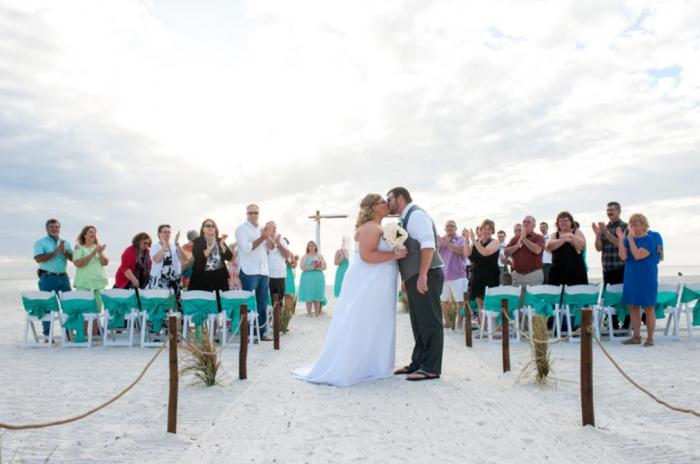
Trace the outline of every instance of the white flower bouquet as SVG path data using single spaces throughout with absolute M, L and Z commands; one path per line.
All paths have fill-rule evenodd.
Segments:
M 396 223 L 389 223 L 384 228 L 384 237 L 388 245 L 394 247 L 398 250 L 405 249 L 404 243 L 407 239 L 408 235 L 407 231 Z

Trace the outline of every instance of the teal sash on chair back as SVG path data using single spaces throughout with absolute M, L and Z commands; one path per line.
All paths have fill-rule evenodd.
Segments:
M 484 310 L 489 311 L 498 312 L 499 314 L 497 321 L 497 324 L 501 324 L 502 315 L 500 315 L 501 311 L 501 300 L 506 299 L 508 303 L 508 317 L 512 319 L 514 310 L 519 308 L 520 302 L 520 296 L 508 295 L 486 295 L 484 299 Z
M 142 310 L 148 312 L 147 320 L 152 323 L 154 332 L 161 332 L 163 320 L 167 318 L 169 310 L 174 303 L 170 297 L 162 298 L 150 298 L 140 297 L 141 306 Z M 145 328 L 141 329 L 145 331 Z
M 85 320 L 83 315 L 86 314 L 97 313 L 98 311 L 95 300 L 72 299 L 70 300 L 61 300 L 61 306 L 64 314 L 69 315 L 63 325 L 64 329 L 75 330 L 75 341 L 78 343 L 85 343 L 84 324 Z
M 581 308 L 588 306 L 593 306 L 598 304 L 599 294 L 569 294 L 565 293 L 562 301 L 562 305 L 569 305 L 569 310 L 571 315 L 574 316 L 574 326 L 580 326 L 581 318 Z
M 658 292 L 657 297 L 657 302 L 655 310 L 656 318 L 661 319 L 665 318 L 665 310 L 666 308 L 675 306 L 678 300 L 678 294 L 674 292 Z
M 59 310 L 57 298 L 55 295 L 48 299 L 28 299 L 22 296 L 22 300 L 25 311 L 31 316 L 40 319 L 53 311 L 56 312 Z
M 195 325 L 198 333 L 201 328 L 202 329 L 209 315 L 218 313 L 218 306 L 216 300 L 194 299 L 182 300 L 183 315 L 192 317 L 192 321 Z
M 693 319 L 692 326 L 700 326 L 700 291 L 696 291 L 686 287 L 684 287 L 681 297 L 681 303 L 689 303 L 695 300 L 697 300 L 695 305 L 693 309 Z
M 610 292 L 606 289 L 603 294 L 603 306 L 611 307 L 615 308 L 619 321 L 623 321 L 629 314 L 629 305 L 622 303 L 622 292 Z
M 240 305 L 246 304 L 249 312 L 257 310 L 255 295 L 249 296 L 251 297 L 240 299 L 235 299 L 221 298 L 221 304 L 222 310 L 232 322 L 232 329 L 235 330 L 239 323 L 240 311 Z M 237 335 L 238 331 L 232 334 Z
M 102 297 L 105 311 L 109 311 L 110 315 L 109 329 L 112 330 L 125 327 L 125 316 L 131 312 L 133 308 L 138 308 L 138 300 L 135 294 L 125 298 L 110 297 L 110 296 L 103 294 Z
M 553 312 L 554 305 L 560 303 L 561 299 L 561 294 L 549 294 L 545 293 L 541 294 L 533 294 L 526 291 L 524 302 L 524 306 L 531 306 L 535 309 L 535 313 L 546 319 L 554 315 L 554 310 Z

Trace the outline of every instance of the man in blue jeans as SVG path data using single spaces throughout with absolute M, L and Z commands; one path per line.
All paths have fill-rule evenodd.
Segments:
M 267 225 L 264 229 L 259 223 L 259 209 L 257 205 L 251 204 L 246 208 L 247 220 L 237 228 L 235 234 L 237 245 L 239 268 L 239 275 L 243 291 L 256 291 L 256 300 L 258 311 L 258 323 L 260 328 L 260 336 L 263 341 L 273 341 L 270 337 L 266 336 L 267 327 L 263 327 L 267 318 L 267 313 L 269 286 L 268 250 L 274 249 L 275 244 L 271 238 L 272 229 Z
M 61 224 L 57 219 L 49 219 L 46 223 L 46 228 L 47 236 L 36 241 L 34 245 L 34 259 L 39 265 L 38 274 L 39 278 L 38 285 L 40 291 L 54 291 L 58 294 L 59 291 L 67 292 L 71 290 L 71 286 L 69 277 L 67 273 L 67 262 L 72 260 L 73 254 L 73 250 L 69 242 L 60 238 Z M 43 321 L 43 335 L 48 337 L 50 328 L 50 322 Z

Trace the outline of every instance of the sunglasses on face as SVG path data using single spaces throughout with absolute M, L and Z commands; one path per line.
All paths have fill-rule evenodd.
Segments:
M 246 214 L 251 215 L 259 215 L 259 212 L 249 212 Z
M 205 224 L 204 227 L 207 228 L 213 228 L 216 227 L 212 224 Z

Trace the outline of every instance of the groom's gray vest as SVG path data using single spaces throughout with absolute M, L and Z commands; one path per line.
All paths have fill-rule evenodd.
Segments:
M 414 238 L 409 235 L 404 244 L 408 250 L 408 254 L 405 258 L 398 260 L 399 268 L 402 279 L 404 282 L 419 273 L 421 261 L 421 250 L 420 243 Z M 431 220 L 435 243 L 435 248 L 430 268 L 435 268 L 444 264 L 438 251 L 438 235 L 433 221 Z M 408 223 L 413 212 L 418 211 L 426 212 L 421 208 L 414 205 L 408 212 L 403 222 L 403 228 L 407 230 Z

